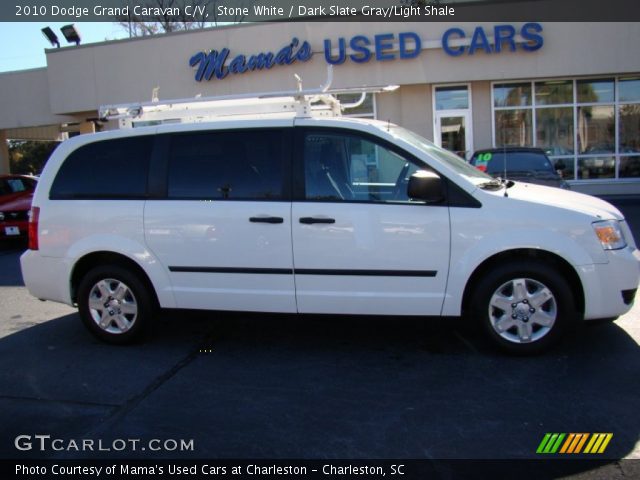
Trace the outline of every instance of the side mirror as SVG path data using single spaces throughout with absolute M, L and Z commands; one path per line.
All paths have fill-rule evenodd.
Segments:
M 442 180 L 438 175 L 433 172 L 423 170 L 419 170 L 412 175 L 409 180 L 407 192 L 409 198 L 411 199 L 424 201 L 428 203 L 438 203 L 444 199 Z

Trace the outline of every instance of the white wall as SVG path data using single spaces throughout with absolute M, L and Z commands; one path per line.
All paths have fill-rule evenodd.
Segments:
M 61 123 L 67 121 L 69 117 L 62 117 L 53 113 L 50 104 L 50 94 L 46 68 L 14 72 L 0 73 L 0 129 L 41 126 Z

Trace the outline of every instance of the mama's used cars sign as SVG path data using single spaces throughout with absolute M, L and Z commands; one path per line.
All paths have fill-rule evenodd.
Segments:
M 196 53 L 189 60 L 189 66 L 196 68 L 195 81 L 210 80 L 214 78 L 221 80 L 230 75 L 236 75 L 257 70 L 267 70 L 274 67 L 309 61 L 313 57 L 314 53 L 309 42 L 293 38 L 290 43 L 275 51 L 267 51 L 251 54 L 232 54 L 229 48 Z M 526 23 L 518 30 L 512 25 L 496 25 L 489 32 L 482 26 L 476 27 L 471 34 L 460 28 L 451 28 L 445 31 L 438 46 L 447 54 L 451 56 L 473 55 L 479 51 L 489 54 L 498 54 L 504 51 L 535 51 L 543 47 L 542 26 L 538 23 Z M 350 38 L 341 37 L 336 40 L 325 39 L 323 43 L 324 60 L 329 64 L 338 65 L 346 62 L 365 63 L 371 60 L 384 61 L 399 59 L 412 59 L 418 57 L 423 50 L 423 42 L 420 36 L 414 32 L 377 34 L 373 36 L 357 35 Z

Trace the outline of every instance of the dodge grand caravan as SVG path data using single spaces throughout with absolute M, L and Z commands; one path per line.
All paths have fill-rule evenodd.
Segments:
M 374 315 L 465 316 L 481 325 L 495 345 L 509 352 L 526 354 L 541 351 L 557 341 L 573 322 L 615 318 L 630 310 L 640 278 L 640 254 L 622 214 L 610 204 L 593 197 L 548 187 L 495 179 L 408 130 L 384 121 L 294 115 L 224 117 L 201 123 L 159 125 L 79 136 L 64 142 L 49 159 L 36 190 L 30 221 L 30 248 L 20 259 L 28 291 L 38 298 L 76 305 L 85 326 L 102 341 L 125 344 L 141 338 L 158 308 Z

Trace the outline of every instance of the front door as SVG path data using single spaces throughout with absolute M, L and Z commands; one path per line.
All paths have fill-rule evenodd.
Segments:
M 412 173 L 424 167 L 393 147 L 361 133 L 308 127 L 296 129 L 295 161 L 305 165 L 296 172 L 298 189 L 292 208 L 292 229 L 297 308 L 300 313 L 325 313 L 437 315 L 441 312 L 446 284 L 449 260 L 449 214 L 447 205 L 432 206 L 407 199 L 407 180 Z

